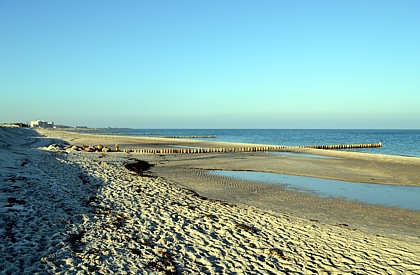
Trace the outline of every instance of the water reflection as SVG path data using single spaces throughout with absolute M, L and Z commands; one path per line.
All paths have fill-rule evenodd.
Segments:
M 213 170 L 208 172 L 214 175 L 230 177 L 259 182 L 265 182 L 277 184 L 281 184 L 285 189 L 314 194 L 321 197 L 343 197 L 349 200 L 357 200 L 366 203 L 400 207 L 415 210 L 420 210 L 420 187 L 416 186 L 400 186 L 362 183 L 356 182 L 350 182 L 335 180 L 281 174 L 262 172 L 238 171 L 227 171 Z

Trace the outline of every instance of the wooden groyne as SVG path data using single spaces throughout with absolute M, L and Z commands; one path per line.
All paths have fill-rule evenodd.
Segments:
M 157 154 L 162 154 L 181 153 L 185 154 L 204 153 L 230 153 L 249 152 L 268 151 L 270 147 L 240 147 L 236 148 L 199 148 L 201 149 L 193 148 L 182 148 L 160 149 L 126 149 L 121 151 L 127 152 Z
M 303 146 L 303 148 L 323 149 L 348 149 L 367 148 L 371 148 L 382 147 L 382 142 L 377 142 L 379 143 L 365 144 L 347 144 L 329 145 L 319 145 L 307 146 Z
M 209 153 L 230 153 L 253 152 L 258 152 L 277 151 L 298 148 L 325 149 L 323 150 L 348 149 L 369 148 L 382 147 L 382 143 L 380 141 L 379 143 L 361 144 L 349 144 L 327 145 L 318 145 L 296 146 L 266 146 L 244 147 L 220 148 L 179 148 L 157 149 L 126 149 L 121 151 L 129 153 L 152 154 L 186 154 Z

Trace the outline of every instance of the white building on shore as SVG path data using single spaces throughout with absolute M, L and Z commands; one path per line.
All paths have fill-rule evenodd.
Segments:
M 30 127 L 33 128 L 54 128 L 54 122 L 48 122 L 40 120 L 35 120 L 30 122 Z

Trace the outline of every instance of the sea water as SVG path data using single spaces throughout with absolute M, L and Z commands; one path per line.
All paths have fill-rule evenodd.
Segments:
M 358 151 L 371 153 L 420 157 L 420 130 L 376 130 L 334 129 L 118 129 L 109 128 L 90 130 L 96 133 L 116 135 L 143 136 L 185 136 L 189 137 L 194 136 L 217 136 L 214 138 L 209 138 L 205 140 L 274 145 L 284 145 L 288 146 L 303 145 L 322 145 L 345 144 L 374 143 L 382 142 L 382 147 L 376 148 L 350 149 L 353 151 Z

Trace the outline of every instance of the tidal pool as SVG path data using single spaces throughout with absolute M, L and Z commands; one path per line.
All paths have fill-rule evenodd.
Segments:
M 279 184 L 287 190 L 297 191 L 316 195 L 322 197 L 341 197 L 350 200 L 356 200 L 364 203 L 398 207 L 403 208 L 420 211 L 420 187 L 416 186 L 405 186 L 389 185 L 354 182 L 299 176 L 262 172 L 240 171 L 232 171 L 212 170 L 208 172 L 213 175 L 222 176 L 258 182 L 265 182 L 275 184 Z

